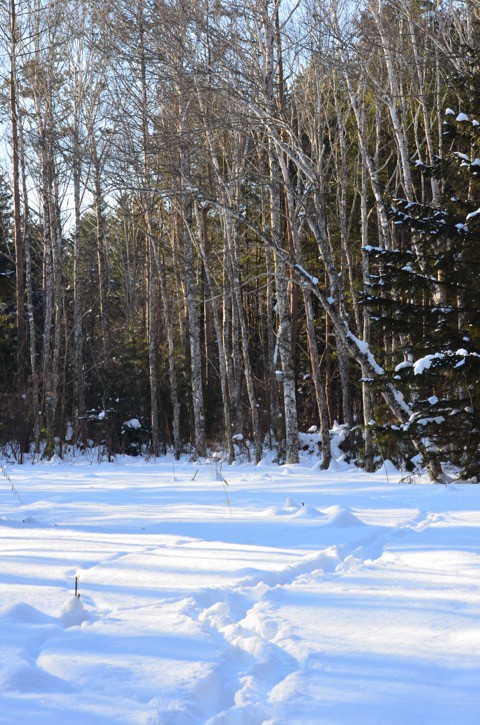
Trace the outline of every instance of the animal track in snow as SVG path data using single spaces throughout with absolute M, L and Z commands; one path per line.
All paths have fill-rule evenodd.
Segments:
M 307 575 L 340 577 L 370 561 L 380 558 L 389 542 L 409 531 L 428 526 L 438 519 L 422 512 L 412 520 L 398 527 L 368 527 L 348 508 L 335 506 L 326 511 L 329 523 L 339 528 L 354 526 L 366 534 L 347 545 L 333 546 L 306 556 L 276 572 L 257 570 L 241 578 L 234 587 L 214 589 L 199 593 L 190 599 L 184 611 L 208 629 L 209 633 L 223 642 L 223 654 L 217 663 L 216 676 L 222 683 L 222 710 L 210 714 L 205 725 L 260 725 L 274 716 L 274 704 L 270 694 L 304 667 L 304 663 L 286 651 L 281 644 L 296 638 L 267 601 L 280 588 L 294 586 L 296 581 Z M 294 509 L 295 503 L 288 500 L 285 508 Z

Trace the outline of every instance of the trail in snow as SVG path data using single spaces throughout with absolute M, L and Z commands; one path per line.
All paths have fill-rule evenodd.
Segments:
M 316 578 L 332 575 L 338 577 L 367 561 L 380 558 L 388 541 L 402 536 L 414 526 L 416 530 L 429 524 L 431 516 L 417 517 L 395 529 L 382 528 L 350 544 L 339 547 L 333 546 L 312 555 L 308 555 L 278 572 L 258 571 L 244 578 L 234 587 L 207 592 L 208 605 L 203 607 L 204 594 L 194 598 L 195 605 L 187 604 L 186 612 L 206 625 L 211 633 L 222 636 L 227 648 L 218 667 L 228 684 L 229 706 L 207 719 L 207 725 L 225 725 L 236 723 L 259 725 L 269 720 L 272 713 L 272 692 L 302 668 L 302 662 L 288 653 L 281 643 L 290 636 L 287 623 L 281 619 L 271 600 L 281 600 L 280 589 L 294 586 L 298 579 L 310 575 Z M 333 506 L 324 525 L 342 528 L 365 525 L 347 508 Z M 178 716 L 178 725 L 189 708 L 186 702 L 185 711 Z
M 227 471 L 232 510 L 224 504 L 224 493 L 207 465 L 191 480 L 195 471 L 187 462 L 176 467 L 174 482 L 169 464 L 130 463 L 110 466 L 39 466 L 12 469 L 12 476 L 26 503 L 19 507 L 3 492 L 0 522 L 0 723 L 147 723 L 187 725 L 331 723 L 478 722 L 480 662 L 480 510 L 477 486 L 407 486 L 381 476 L 352 471 L 321 473 L 308 464 L 279 468 L 270 465 L 233 467 Z M 79 575 L 81 599 L 72 598 L 73 577 Z

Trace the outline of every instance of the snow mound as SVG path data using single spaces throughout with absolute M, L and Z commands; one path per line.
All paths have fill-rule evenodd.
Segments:
M 365 568 L 365 564 L 363 560 L 353 555 L 349 555 L 337 566 L 335 571 L 340 574 L 358 571 Z
M 321 450 L 321 436 L 316 426 L 311 426 L 306 433 L 300 432 L 298 436 L 299 448 L 302 453 L 307 456 L 317 456 Z
M 324 518 L 325 514 L 314 507 L 306 505 L 301 507 L 294 515 L 295 518 Z
M 15 528 L 19 528 L 23 526 L 23 522 L 22 522 L 2 516 L 1 518 L 0 516 L 0 526 L 4 527 Z
M 137 418 L 133 418 L 123 423 L 123 427 L 132 429 L 137 430 L 141 428 L 141 424 L 139 420 Z
M 329 518 L 325 525 L 334 527 L 345 528 L 361 526 L 366 526 L 361 520 L 357 518 L 350 508 L 336 505 L 328 508 L 325 511 Z
M 314 507 L 305 504 L 302 501 L 301 506 L 288 496 L 282 508 L 269 509 L 268 512 L 270 515 L 294 518 L 324 518 L 326 515 Z
M 268 514 L 275 516 L 291 516 L 296 514 L 301 506 L 288 496 L 282 507 L 276 507 L 268 510 Z
M 23 519 L 23 523 L 27 524 L 30 526 L 39 527 L 43 527 L 44 525 L 32 516 L 28 516 Z
M 337 458 L 332 458 L 328 470 L 330 472 L 335 472 L 348 471 L 352 470 L 353 466 L 352 464 L 346 461 L 344 453 Z
M 401 475 L 401 472 L 390 459 L 385 459 L 380 469 L 380 472 L 385 472 L 390 475 Z
M 30 516 L 28 516 L 21 520 L 11 519 L 7 517 L 2 516 L 0 519 L 0 526 L 12 528 L 23 528 L 27 525 L 32 528 L 44 528 L 47 526 Z
M 26 624 L 45 624 L 53 622 L 53 618 L 45 614 L 44 613 L 28 604 L 21 602 L 7 608 L 0 612 L 1 616 L 14 620 L 19 623 Z
M 64 694 L 76 692 L 77 688 L 73 685 L 49 673 L 38 667 L 34 667 L 27 664 L 7 673 L 1 684 L 3 690 L 7 692 L 24 693 L 39 693 L 43 695 L 46 693 L 60 693 Z
M 72 627 L 79 626 L 83 623 L 91 620 L 91 616 L 85 608 L 80 598 L 73 596 L 67 601 L 62 610 L 60 617 L 60 621 L 63 627 L 67 629 Z

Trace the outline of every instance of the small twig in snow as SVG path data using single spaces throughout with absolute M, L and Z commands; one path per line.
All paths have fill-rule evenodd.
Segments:
M 0 462 L 0 468 L 1 472 L 4 477 L 8 482 L 10 485 L 12 493 L 16 496 L 22 505 L 24 505 L 24 503 L 21 497 L 13 483 L 10 478 L 6 469 L 6 465 L 5 464 Z

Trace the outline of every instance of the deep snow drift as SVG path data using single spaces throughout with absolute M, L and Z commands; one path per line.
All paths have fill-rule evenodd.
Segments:
M 59 463 L 10 467 L 8 471 L 25 505 L 15 500 L 5 479 L 0 490 L 0 723 L 48 724 L 160 723 L 167 725 L 232 725 L 332 723 L 463 723 L 480 723 L 480 486 L 471 485 L 406 485 L 390 471 L 369 475 L 354 469 L 320 472 L 310 459 L 297 466 L 245 465 L 222 468 L 228 487 L 218 480 L 214 464 L 151 462 L 123 460 L 113 464 Z M 73 597 L 75 576 L 79 577 L 80 599 Z

